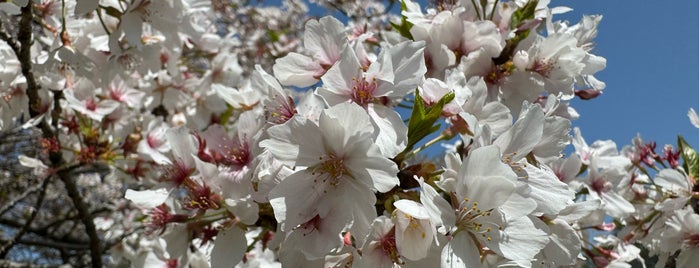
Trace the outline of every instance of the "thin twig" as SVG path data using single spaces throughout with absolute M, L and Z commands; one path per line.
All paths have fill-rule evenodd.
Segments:
M 0 20 L 0 39 L 7 43 L 15 53 L 16 54 L 18 55 L 19 53 L 20 48 L 16 41 L 4 31 L 4 26 L 3 28 L 2 23 Z
M 0 216 L 4 214 L 12 208 L 20 201 L 26 197 L 30 194 L 35 192 L 41 189 L 42 185 L 41 184 L 37 184 L 22 193 L 14 198 L 14 199 L 8 202 L 2 207 L 0 209 Z
M 24 235 L 29 231 L 30 227 L 39 211 L 43 203 L 47 188 L 50 177 L 46 177 L 41 185 L 42 190 L 37 198 L 37 200 L 29 217 L 26 221 L 21 229 L 16 233 L 14 237 L 5 244 L 0 247 L 0 258 L 4 259 L 9 251 L 17 242 L 21 240 Z

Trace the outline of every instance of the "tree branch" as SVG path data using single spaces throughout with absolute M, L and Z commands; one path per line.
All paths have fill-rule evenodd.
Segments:
M 21 45 L 17 56 L 22 68 L 22 74 L 25 76 L 27 85 L 26 93 L 28 97 L 29 113 L 32 118 L 41 114 L 40 107 L 41 103 L 41 99 L 38 92 L 40 88 L 35 79 L 32 69 L 31 47 L 32 43 L 32 28 L 33 4 L 28 4 L 21 8 L 21 17 L 18 35 L 18 40 Z M 82 223 L 84 224 L 87 234 L 90 240 L 90 246 L 92 267 L 102 267 L 100 240 L 97 234 L 92 215 L 89 212 L 85 204 L 74 180 L 69 172 L 63 172 L 59 171 L 57 174 L 64 184 L 68 194 L 77 210 Z M 52 168 L 60 168 L 65 162 L 60 151 L 53 151 L 49 153 Z M 54 131 L 45 119 L 38 125 L 42 131 L 44 138 L 55 139 L 56 135 Z
M 82 197 L 73 178 L 69 174 L 68 172 L 59 172 L 58 175 L 63 182 L 67 191 L 68 195 L 72 200 L 74 205 L 78 212 L 81 221 L 84 225 L 90 241 L 90 249 L 91 253 L 92 267 L 102 267 L 102 263 L 101 259 L 102 255 L 101 250 L 100 239 L 97 234 L 92 214 L 88 210 L 87 205 L 83 202 Z
M 71 243 L 59 241 L 44 240 L 24 239 L 20 239 L 14 242 L 17 244 L 29 245 L 34 246 L 45 247 L 57 249 L 62 249 L 73 250 L 84 251 L 89 250 L 89 245 L 81 243 L 79 244 L 75 243 Z M 4 242 L 9 242 L 7 241 L 1 241 Z
M 1 21 L 0 22 L 0 39 L 7 43 L 15 53 L 17 55 L 19 55 L 20 51 L 20 47 L 19 46 L 15 40 L 5 32 L 4 28 Z

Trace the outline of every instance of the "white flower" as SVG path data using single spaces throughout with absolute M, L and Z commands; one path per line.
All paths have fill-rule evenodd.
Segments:
M 663 251 L 674 252 L 679 249 L 681 253 L 677 256 L 676 267 L 690 267 L 699 262 L 699 214 L 694 213 L 691 208 L 687 208 L 675 211 L 673 216 L 665 224 L 669 227 L 661 233 L 661 243 Z
M 588 145 L 581 133 L 580 129 L 576 127 L 574 130 L 574 134 L 572 142 L 575 148 L 575 153 L 578 154 L 583 164 L 590 165 L 591 158 L 598 157 L 597 166 L 604 169 L 612 167 L 623 168 L 631 164 L 629 159 L 620 155 L 616 147 L 616 143 L 610 140 L 599 140 L 590 145 Z
M 338 20 L 333 17 L 327 16 L 317 20 L 309 20 L 306 24 L 304 38 L 304 46 L 308 52 L 313 53 L 312 57 L 292 52 L 283 58 L 277 59 L 273 68 L 274 74 L 280 81 L 283 85 L 291 85 L 299 87 L 307 87 L 317 83 L 326 72 L 331 67 L 340 59 L 340 52 L 343 48 L 348 46 L 348 41 L 345 32 L 344 25 Z
M 680 209 L 685 206 L 692 197 L 692 189 L 695 185 L 690 178 L 684 174 L 674 169 L 662 169 L 654 179 L 655 184 L 661 187 L 660 197 L 665 198 L 660 203 L 656 204 L 655 208 L 662 211 L 671 212 Z
M 586 56 L 585 51 L 577 46 L 577 40 L 573 35 L 559 33 L 555 33 L 539 40 L 528 50 L 529 58 L 529 63 L 526 69 L 540 75 L 545 82 L 546 90 L 551 94 L 555 95 L 562 93 L 562 98 L 567 99 L 572 98 L 574 94 L 573 89 L 574 78 L 582 72 L 585 65 L 582 61 Z
M 399 100 L 420 84 L 426 69 L 422 52 L 424 43 L 405 41 L 389 48 L 384 48 L 379 55 L 378 60 L 369 66 L 361 66 L 356 54 L 350 47 L 343 48 L 340 61 L 327 72 L 322 79 L 324 86 L 317 90 L 318 95 L 322 96 L 330 106 L 347 102 L 353 102 L 367 109 L 374 125 L 378 127 L 378 132 L 376 132 L 377 144 L 384 155 L 388 157 L 393 157 L 402 151 L 407 143 L 407 128 L 397 112 L 389 107 L 395 100 Z
M 430 198 L 420 199 L 428 210 L 440 209 L 439 213 L 433 210 L 432 215 L 440 215 L 445 226 L 449 227 L 452 239 L 442 252 L 442 266 L 450 266 L 455 262 L 463 262 L 469 267 L 480 267 L 481 248 L 483 244 L 497 254 L 511 260 L 528 262 L 543 248 L 548 241 L 546 234 L 537 228 L 528 216 L 536 207 L 536 203 L 523 197 L 517 192 L 516 185 L 517 175 L 505 164 L 501 162 L 499 149 L 495 146 L 487 146 L 473 150 L 464 161 L 457 175 L 455 198 L 459 202 L 457 210 L 450 215 L 442 200 Z M 432 196 L 430 186 L 426 184 L 422 184 L 423 189 L 421 195 Z
M 430 216 L 426 209 L 419 203 L 409 200 L 402 199 L 392 203 L 397 208 L 394 212 L 393 219 L 396 227 L 395 234 L 396 245 L 400 254 L 409 260 L 419 260 L 426 257 L 436 235 L 434 226 L 431 221 Z
M 346 217 L 343 222 L 352 222 L 351 230 L 353 235 L 361 239 L 365 236 L 372 221 L 376 216 L 374 205 L 375 200 L 374 191 L 385 192 L 399 184 L 397 176 L 398 169 L 394 162 L 382 156 L 374 143 L 373 134 L 375 130 L 366 112 L 356 104 L 347 103 L 334 106 L 322 112 L 317 125 L 301 116 L 295 116 L 284 124 L 268 128 L 270 139 L 262 141 L 260 145 L 268 150 L 277 158 L 301 169 L 287 177 L 270 192 L 270 201 L 277 219 L 282 225 L 282 231 L 289 231 L 317 217 L 325 218 L 330 211 L 335 209 L 347 211 L 352 213 L 340 213 Z

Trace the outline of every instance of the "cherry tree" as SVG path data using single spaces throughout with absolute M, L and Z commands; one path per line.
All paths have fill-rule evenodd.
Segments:
M 19 0 L 0 3 L 0 129 L 0 183 L 0 256 L 2 265 L 47 265 L 161 267 L 566 267 L 577 266 L 622 267 L 654 265 L 687 267 L 698 259 L 699 242 L 699 154 L 680 136 L 676 145 L 657 146 L 638 137 L 621 149 L 611 140 L 587 142 L 573 122 L 579 117 L 570 100 L 591 100 L 600 95 L 606 85 L 594 75 L 605 68 L 607 59 L 595 54 L 594 43 L 601 15 L 584 16 L 577 22 L 559 21 L 556 16 L 571 10 L 542 0 L 483 1 L 281 1 L 279 6 L 233 0 L 106 0 L 96 1 Z M 699 116 L 690 108 L 689 121 L 699 128 Z M 424 156 L 427 149 L 441 152 L 434 160 Z M 310 16 L 323 8 L 336 16 Z

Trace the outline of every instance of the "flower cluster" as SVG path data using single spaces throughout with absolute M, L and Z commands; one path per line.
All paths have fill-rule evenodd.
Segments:
M 246 5 L 247 1 L 157 0 L 29 1 L 0 2 L 0 20 L 23 23 L 26 14 L 38 21 L 30 59 L 19 53 L 26 44 L 2 32 L 0 79 L 0 126 L 10 126 L 23 119 L 33 119 L 22 127 L 42 129 L 47 157 L 20 157 L 22 165 L 36 168 L 36 176 L 76 176 L 91 210 L 105 210 L 102 218 L 81 217 L 98 224 L 90 240 L 106 248 L 112 265 L 187 267 L 262 267 L 283 265 L 293 267 L 565 267 L 592 264 L 601 267 L 625 267 L 654 258 L 661 268 L 668 260 L 687 268 L 699 257 L 699 154 L 680 138 L 676 149 L 669 145 L 658 151 L 654 142 L 644 143 L 639 136 L 619 151 L 613 141 L 597 141 L 589 145 L 571 122 L 580 116 L 570 104 L 571 99 L 593 100 L 606 86 L 593 75 L 605 68 L 606 59 L 594 54 L 594 39 L 602 16 L 585 16 L 577 24 L 553 19 L 570 8 L 548 7 L 549 1 L 438 1 L 427 7 L 410 0 L 385 4 L 379 1 L 329 1 L 321 3 L 346 15 L 345 22 L 333 17 L 307 18 L 307 4 L 293 0 L 283 1 L 283 8 Z M 425 160 L 419 153 L 440 144 L 447 148 L 440 159 Z M 86 166 L 109 166 L 109 170 L 75 172 Z M 699 128 L 699 116 L 690 109 L 690 120 Z M 394 4 L 400 3 L 400 14 L 390 12 Z M 563 153 L 572 144 L 570 156 Z

